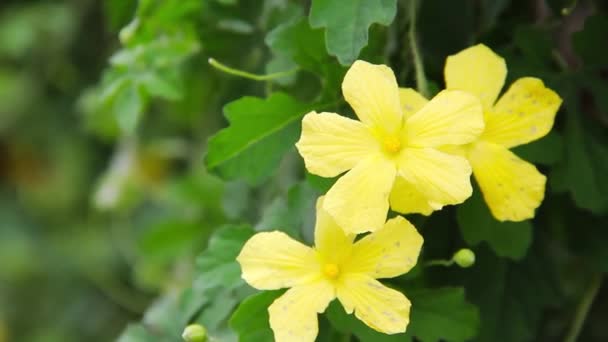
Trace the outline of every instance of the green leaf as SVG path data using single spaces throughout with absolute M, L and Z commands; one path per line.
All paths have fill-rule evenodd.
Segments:
M 493 217 L 484 201 L 483 197 L 478 187 L 475 187 L 473 195 L 465 202 L 457 207 L 457 220 L 464 239 L 469 245 L 474 246 L 485 240 L 498 256 L 507 257 L 514 259 L 520 259 L 524 257 L 532 241 L 533 236 L 532 231 L 532 225 L 530 221 L 514 222 L 499 222 Z
M 132 82 L 125 82 L 113 97 L 113 107 L 115 116 L 121 130 L 127 134 L 133 134 L 135 131 L 140 117 L 144 108 L 144 100 L 138 85 Z
M 597 214 L 608 212 L 608 182 L 604 179 L 608 173 L 608 146 L 607 129 L 584 119 L 584 112 L 577 107 L 577 97 L 571 96 L 565 102 L 567 112 L 564 135 L 565 147 L 565 157 L 562 163 L 558 165 L 550 176 L 550 186 L 557 191 L 569 191 L 578 207 L 587 209 Z
M 181 99 L 183 94 L 177 75 L 173 75 L 170 73 L 164 73 L 150 72 L 143 75 L 140 80 L 148 94 L 157 97 L 175 101 Z
M 562 159 L 564 148 L 563 139 L 561 135 L 554 130 L 544 137 L 536 141 L 516 147 L 511 151 L 523 159 L 530 162 L 546 165 L 554 165 Z
M 363 342 L 383 342 L 412 341 L 415 335 L 416 340 L 427 342 L 432 342 L 444 340 L 449 341 L 463 341 L 471 339 L 477 332 L 479 324 L 479 315 L 476 307 L 465 301 L 463 288 L 440 288 L 438 289 L 421 289 L 405 291 L 412 304 L 409 324 L 405 333 L 389 335 L 378 332 L 369 327 L 352 315 L 347 315 L 338 300 L 331 303 L 326 312 L 328 318 L 335 328 L 344 333 L 352 333 Z
M 232 316 L 229 323 L 230 327 L 238 333 L 239 337 L 239 342 L 256 342 L 273 341 L 273 333 L 269 325 L 269 315 L 267 310 L 274 300 L 284 292 L 280 290 L 278 291 L 266 291 L 251 296 L 244 300 L 235 311 Z
M 164 341 L 157 336 L 152 332 L 147 330 L 142 324 L 129 324 L 117 340 L 117 342 L 149 342 Z
M 223 177 L 231 179 L 239 177 L 243 178 L 252 184 L 258 184 L 265 179 L 270 177 L 285 153 L 293 147 L 299 136 L 300 129 L 300 119 L 309 110 L 309 106 L 299 102 L 284 93 L 275 93 L 266 99 L 251 97 L 244 97 L 228 104 L 224 108 L 225 115 L 230 123 L 229 127 L 224 129 L 210 138 L 206 163 L 209 170 L 217 170 Z
M 582 58 L 586 66 L 604 66 L 608 65 L 608 62 L 603 51 L 598 49 L 598 46 L 605 46 L 606 42 L 606 32 L 608 32 L 608 16 L 604 14 L 598 14 L 587 18 L 584 23 L 584 30 L 573 33 L 572 42 L 574 49 L 578 56 Z
M 387 335 L 376 331 L 366 325 L 351 314 L 347 314 L 338 300 L 334 300 L 328 307 L 325 314 L 335 329 L 345 334 L 353 334 L 362 342 L 402 342 L 411 339 L 405 334 Z
M 322 74 L 324 64 L 328 63 L 330 59 L 325 50 L 323 31 L 322 29 L 312 29 L 305 18 L 301 18 L 292 22 L 287 22 L 280 25 L 268 33 L 265 40 L 266 44 L 278 55 L 292 60 L 305 69 Z
M 313 0 L 310 15 L 310 24 L 316 28 L 322 27 L 326 28 L 326 43 L 328 52 L 337 57 L 341 64 L 348 65 L 355 61 L 361 50 L 368 43 L 368 30 L 371 24 L 376 23 L 388 25 L 393 21 L 397 8 L 397 0 L 354 0 L 350 1 L 332 0 Z
M 417 340 L 430 342 L 441 341 L 468 341 L 476 335 L 479 328 L 480 317 L 477 308 L 465 300 L 464 288 L 459 288 L 445 287 L 447 288 L 411 290 L 406 292 L 408 297 L 412 301 L 411 317 L 411 321 L 406 334 L 415 336 Z
M 535 341 L 539 324 L 546 307 L 557 302 L 557 283 L 553 273 L 551 263 L 541 255 L 531 255 L 517 263 L 498 258 L 486 249 L 477 250 L 477 261 L 474 267 L 466 271 L 465 286 L 471 301 L 480 308 L 481 328 L 478 336 L 473 341 L 484 342 Z
M 207 249 L 197 258 L 198 282 L 204 288 L 210 288 L 220 286 L 224 288 L 235 288 L 243 284 L 240 267 L 235 260 L 244 244 L 254 233 L 253 229 L 247 225 L 228 225 L 217 230 L 211 238 Z

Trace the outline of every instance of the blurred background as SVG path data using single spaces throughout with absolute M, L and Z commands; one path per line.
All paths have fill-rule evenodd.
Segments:
M 170 325 L 178 313 L 199 311 L 199 306 L 175 309 L 195 277 L 194 257 L 204 249 L 211 231 L 222 224 L 269 220 L 290 203 L 274 198 L 287 193 L 302 175 L 302 164 L 293 151 L 287 155 L 273 181 L 254 187 L 242 181 L 225 181 L 206 171 L 203 161 L 207 138 L 227 124 L 221 113 L 224 104 L 245 95 L 263 96 L 276 87 L 294 92 L 297 98 L 308 101 L 319 89 L 320 81 L 307 73 L 260 84 L 225 75 L 207 64 L 210 57 L 247 71 L 262 73 L 289 70 L 295 62 L 271 53 L 263 41 L 273 27 L 307 12 L 309 1 L 163 0 L 5 0 L 0 3 L 0 341 L 107 341 L 117 339 L 129 323 L 142 320 Z M 428 1 L 420 8 L 420 34 L 427 71 L 435 89 L 440 88 L 445 57 L 473 43 L 485 41 L 509 61 L 511 79 L 523 75 L 541 76 L 570 103 L 569 112 L 586 111 L 572 122 L 558 116 L 557 131 L 541 144 L 519 153 L 555 172 L 549 177 L 554 194 L 542 208 L 535 238 L 545 236 L 543 246 L 559 265 L 559 286 L 561 297 L 543 320 L 545 341 L 560 335 L 584 287 L 587 274 L 608 271 L 606 172 L 608 168 L 606 133 L 608 114 L 606 71 L 608 28 L 604 1 Z M 363 52 L 372 60 L 394 62 L 401 84 L 413 86 L 413 72 L 400 40 L 406 23 L 400 15 L 391 27 L 371 26 L 369 47 Z M 590 318 L 590 328 L 582 335 L 599 341 L 608 337 L 606 327 L 608 295 L 603 291 Z M 212 307 L 218 313 L 226 306 L 224 318 L 238 301 L 233 298 Z M 571 42 L 572 32 L 581 31 L 586 19 L 592 22 L 579 37 L 575 53 Z M 132 330 L 122 341 L 147 341 L 138 330 Z M 175 333 L 184 325 L 175 323 Z M 565 18 L 563 9 L 573 13 Z M 297 187 L 298 193 L 311 190 Z

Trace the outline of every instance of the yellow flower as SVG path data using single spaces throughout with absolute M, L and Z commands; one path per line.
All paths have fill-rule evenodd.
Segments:
M 248 240 L 237 259 L 241 266 L 243 279 L 257 289 L 267 290 L 291 288 L 269 306 L 270 325 L 274 332 L 276 341 L 314 341 L 318 331 L 317 313 L 323 313 L 331 301 L 337 297 L 348 313 L 354 313 L 356 317 L 375 330 L 389 334 L 404 332 L 409 322 L 410 301 L 401 293 L 385 286 L 375 279 L 393 277 L 406 273 L 416 264 L 423 240 L 414 227 L 402 217 L 397 217 L 386 222 L 383 228 L 354 242 L 354 235 L 347 235 L 323 209 L 323 197 L 317 201 L 317 220 L 315 230 L 315 247 L 311 248 L 278 231 L 258 233 Z
M 504 83 L 507 71 L 505 61 L 484 45 L 480 44 L 466 49 L 448 58 L 445 67 L 446 88 L 466 91 L 477 96 L 483 104 L 485 124 L 485 129 L 477 141 L 465 147 L 445 146 L 442 150 L 460 154 L 466 157 L 472 165 L 474 176 L 494 217 L 501 221 L 520 221 L 534 217 L 535 210 L 543 200 L 544 196 L 546 177 L 539 172 L 535 166 L 521 159 L 508 150 L 513 147 L 531 142 L 545 136 L 552 128 L 556 113 L 562 101 L 556 93 L 545 87 L 541 79 L 526 77 L 516 80 L 504 94 L 496 101 Z M 421 107 L 424 103 L 418 95 L 409 102 Z
M 399 89 L 393 71 L 384 65 L 375 65 L 362 61 L 356 61 L 345 75 L 342 86 L 343 95 L 361 121 L 352 120 L 334 113 L 309 113 L 303 118 L 301 138 L 296 145 L 309 172 L 324 177 L 335 177 L 348 170 L 327 193 L 323 207 L 347 233 L 359 233 L 379 229 L 385 221 L 389 206 L 395 210 L 404 213 L 419 212 L 427 214 L 445 205 L 461 203 L 471 195 L 470 175 L 472 170 L 465 158 L 440 151 L 438 146 L 467 144 L 475 140 L 484 128 L 481 106 L 478 99 L 462 91 L 443 91 L 429 102 L 410 90 Z M 419 102 L 402 103 L 402 99 L 416 99 L 425 105 L 419 106 Z

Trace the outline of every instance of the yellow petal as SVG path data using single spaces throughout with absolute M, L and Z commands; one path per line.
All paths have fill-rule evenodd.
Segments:
M 318 321 L 317 314 L 324 312 L 329 303 L 335 298 L 335 289 L 330 283 L 323 281 L 319 281 L 312 283 L 291 288 L 284 294 L 273 302 L 268 309 L 270 325 L 274 333 L 275 341 L 280 342 L 313 342 L 318 334 Z
M 364 274 L 350 274 L 344 277 L 337 289 L 337 296 L 348 314 L 354 312 L 356 317 L 372 328 L 380 332 L 388 334 L 394 334 L 404 332 L 409 324 L 410 304 L 409 300 L 400 292 L 386 287 L 376 280 Z
M 398 86 L 393 71 L 385 65 L 375 65 L 358 59 L 351 67 L 346 74 L 342 84 L 342 89 L 344 97 L 351 106 L 361 121 L 365 124 L 386 133 L 395 133 L 402 127 L 402 117 Z
M 402 111 L 404 119 L 405 120 L 422 108 L 428 101 L 426 98 L 411 88 L 399 88 L 399 94 Z
M 399 163 L 399 173 L 404 179 L 414 185 L 423 196 L 426 197 L 430 206 L 437 210 L 445 205 L 461 203 L 473 194 L 470 182 L 471 167 L 465 158 L 458 156 L 447 154 L 430 148 L 418 149 L 409 148 L 404 150 L 400 156 Z
M 519 79 L 513 83 L 509 89 L 498 101 L 492 110 L 486 113 L 486 128 L 481 139 L 502 145 L 508 148 L 531 142 L 544 136 L 550 131 L 553 125 L 555 116 L 562 101 L 560 97 L 550 89 L 546 88 L 541 80 L 536 78 L 527 77 Z
M 383 228 L 366 236 L 355 243 L 352 251 L 352 255 L 347 266 L 345 266 L 344 273 L 363 273 L 375 278 L 391 278 L 406 273 L 415 266 L 423 243 L 423 239 L 414 226 L 403 217 L 399 216 L 388 220 Z
M 337 224 L 348 234 L 353 234 L 376 230 L 382 227 L 385 221 L 389 206 L 388 198 L 396 175 L 396 168 L 394 162 L 379 156 L 364 159 L 354 168 L 338 180 L 327 193 L 324 200 L 323 207 L 334 219 Z
M 539 172 L 535 166 L 521 159 L 503 146 L 481 142 L 475 144 L 469 153 L 469 158 L 474 170 L 474 175 L 482 191 L 484 198 L 494 217 L 501 221 L 521 221 L 534 217 L 535 210 L 543 200 L 544 196 L 546 177 Z
M 479 44 L 461 51 L 458 53 L 447 58 L 444 72 L 446 84 L 446 89 L 453 89 L 466 91 L 478 97 L 481 101 L 483 106 L 486 110 L 492 107 L 497 98 L 504 83 L 507 72 L 505 61 L 486 46 L 482 44 Z
M 236 260 L 241 264 L 243 279 L 253 287 L 264 290 L 276 289 L 290 287 L 307 282 L 320 277 L 320 266 L 316 254 L 313 249 L 291 238 L 283 232 L 274 231 L 258 233 L 248 240 Z
M 363 158 L 381 149 L 379 142 L 375 140 L 371 133 L 361 122 L 344 117 L 334 113 L 321 113 L 311 112 L 304 116 L 302 123 L 302 132 L 301 137 L 296 146 L 303 158 L 308 172 L 324 177 L 334 177 L 352 168 Z
M 434 147 L 444 145 L 451 145 L 465 144 L 473 141 L 481 134 L 484 128 L 483 111 L 478 99 L 470 94 L 460 91 L 443 90 L 426 105 L 407 120 L 405 124 L 408 146 L 419 147 Z
M 397 176 L 395 183 L 391 192 L 389 200 L 391 209 L 404 214 L 415 213 L 419 213 L 425 215 L 430 215 L 434 210 L 428 203 L 426 197 L 412 184 L 406 181 L 402 177 Z
M 315 247 L 322 257 L 324 262 L 338 264 L 340 264 L 350 256 L 355 235 L 353 234 L 346 234 L 343 229 L 338 226 L 335 221 L 323 208 L 324 197 L 322 196 L 317 200 L 316 209 L 315 240 Z

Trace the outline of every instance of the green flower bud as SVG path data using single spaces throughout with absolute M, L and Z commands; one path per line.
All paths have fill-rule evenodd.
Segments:
M 472 266 L 475 262 L 475 254 L 469 249 L 461 249 L 455 253 L 452 258 L 453 261 L 459 266 L 463 268 L 467 268 Z
M 205 328 L 201 325 L 197 324 L 189 324 L 184 330 L 182 334 L 182 338 L 187 342 L 203 342 L 207 341 L 207 332 Z
M 139 27 L 139 22 L 138 18 L 136 18 L 132 21 L 126 26 L 120 30 L 119 35 L 119 39 L 122 44 L 125 45 L 132 39 L 135 34 L 136 31 Z

